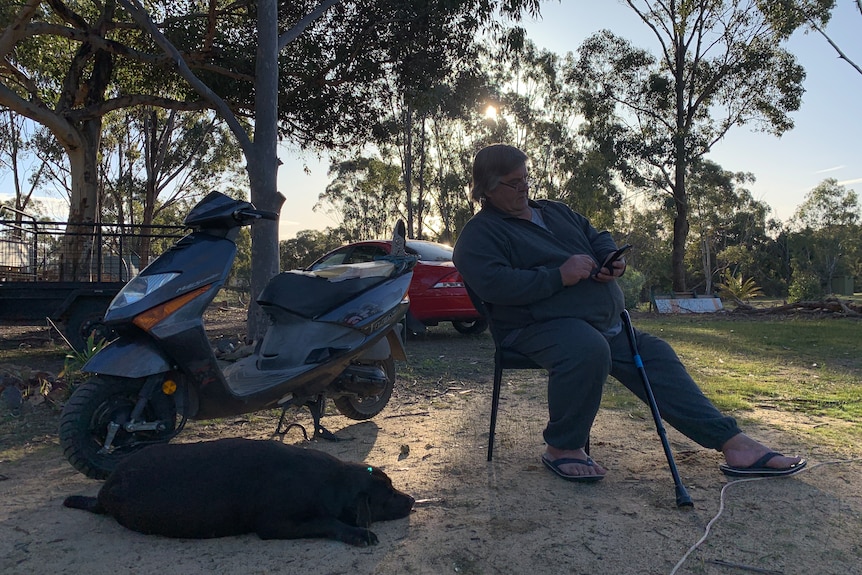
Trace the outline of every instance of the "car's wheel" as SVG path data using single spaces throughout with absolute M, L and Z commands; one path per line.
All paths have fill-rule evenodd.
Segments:
M 452 324 L 455 329 L 461 334 L 470 335 L 482 333 L 487 329 L 488 325 L 486 320 L 481 318 L 471 321 L 453 321 Z
M 391 396 L 396 378 L 395 360 L 390 355 L 388 359 L 373 363 L 383 369 L 387 380 L 384 389 L 375 395 L 365 396 L 354 394 L 344 395 L 334 398 L 333 402 L 339 412 L 346 417 L 355 420 L 367 420 L 380 413 L 387 404 Z
M 60 444 L 64 454 L 73 467 L 88 477 L 95 479 L 106 479 L 121 459 L 153 442 L 166 441 L 176 426 L 176 406 L 172 398 L 157 391 L 140 416 L 141 421 L 161 423 L 160 429 L 130 433 L 122 429 L 134 409 L 143 380 L 104 376 L 96 376 L 79 385 L 66 403 L 60 418 L 59 435 Z M 108 451 L 103 449 L 111 424 L 119 424 Z

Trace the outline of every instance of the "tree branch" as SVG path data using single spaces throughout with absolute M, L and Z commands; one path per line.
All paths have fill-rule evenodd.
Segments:
M 179 52 L 157 27 L 148 14 L 137 0 L 118 0 L 121 5 L 128 10 L 133 19 L 145 30 L 149 32 L 155 41 L 174 62 L 180 74 L 202 98 L 211 103 L 218 114 L 222 117 L 233 133 L 244 152 L 248 156 L 254 153 L 252 142 L 248 134 L 225 101 L 211 90 L 205 83 L 195 76 Z
M 325 0 L 302 19 L 292 28 L 278 37 L 278 50 L 280 51 L 289 43 L 296 39 L 312 22 L 318 18 L 328 9 L 332 6 L 339 3 L 342 0 Z
M 64 146 L 79 146 L 80 142 L 78 134 L 73 127 L 66 119 L 47 108 L 42 102 L 25 100 L 5 85 L 0 82 L 0 104 L 47 127 Z
M 196 101 L 182 101 L 145 94 L 131 94 L 113 98 L 101 103 L 68 111 L 67 116 L 74 121 L 82 121 L 103 116 L 108 112 L 135 106 L 153 106 L 168 110 L 187 111 L 199 111 L 212 109 L 212 104 L 202 100 Z
M 827 35 L 825 31 L 818 26 L 813 20 L 809 19 L 809 23 L 815 31 L 817 31 L 835 50 L 838 54 L 839 58 L 844 60 L 862 75 L 862 68 L 849 58 L 835 42 Z M 861 12 L 862 12 L 862 0 L 856 0 Z
M 16 43 L 21 36 L 27 22 L 29 22 L 38 11 L 41 4 L 41 0 L 28 0 L 14 20 L 6 28 L 0 38 L 0 59 L 6 60 L 8 55 L 13 49 Z

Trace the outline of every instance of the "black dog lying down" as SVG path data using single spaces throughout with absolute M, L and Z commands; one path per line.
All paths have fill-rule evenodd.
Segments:
M 383 471 L 364 464 L 344 462 L 325 453 L 270 441 L 233 438 L 190 444 L 155 444 L 131 455 L 120 463 L 103 485 L 97 497 L 71 496 L 64 501 L 65 506 L 113 516 L 123 526 L 139 532 L 181 538 L 211 538 L 255 532 L 261 539 L 283 539 L 325 537 L 360 546 L 377 544 L 378 538 L 368 527 L 371 522 L 406 517 L 412 509 L 414 498 L 397 490 Z

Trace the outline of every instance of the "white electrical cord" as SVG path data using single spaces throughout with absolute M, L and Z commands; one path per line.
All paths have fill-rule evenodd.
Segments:
M 754 478 L 737 479 L 729 482 L 722 487 L 720 494 L 719 508 L 716 514 L 707 524 L 703 535 L 695 544 L 690 547 L 671 571 L 669 575 L 675 575 L 690 555 L 693 552 L 707 539 L 711 528 L 723 513 L 725 500 L 725 492 L 732 486 L 754 481 L 769 479 L 786 479 L 786 477 L 758 477 Z M 853 458 L 853 459 L 823 462 L 813 465 L 802 470 L 800 472 L 810 471 L 818 467 L 826 465 L 844 464 L 862 461 L 862 458 Z

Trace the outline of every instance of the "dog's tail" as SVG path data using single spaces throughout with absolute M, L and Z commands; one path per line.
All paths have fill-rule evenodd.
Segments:
M 83 496 L 79 496 L 70 496 L 65 499 L 63 505 L 69 508 L 80 509 L 97 514 L 104 514 L 108 511 L 101 505 L 96 497 Z

